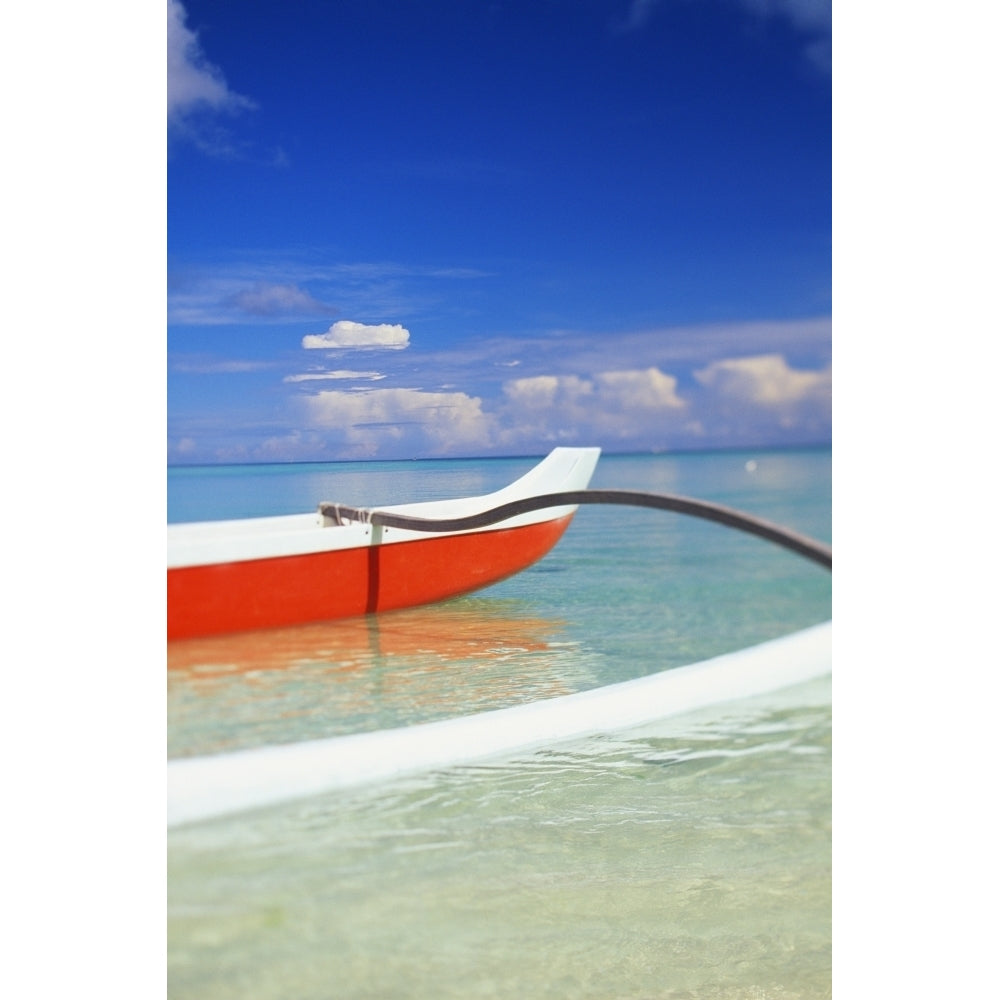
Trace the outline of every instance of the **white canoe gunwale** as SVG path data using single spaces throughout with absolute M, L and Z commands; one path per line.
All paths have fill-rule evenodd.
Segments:
M 358 522 L 336 525 L 317 512 L 313 513 L 221 521 L 168 524 L 168 569 L 342 550 L 380 544 L 395 544 L 427 538 L 426 532 L 392 528 L 374 529 L 372 525 Z M 586 488 L 600 455 L 600 448 L 557 448 L 525 475 L 501 490 L 483 496 L 380 506 L 377 510 L 431 519 L 462 517 L 488 510 L 526 497 Z M 575 512 L 576 506 L 563 506 L 521 514 L 488 529 L 497 530 L 561 519 Z M 471 533 L 456 530 L 436 537 Z

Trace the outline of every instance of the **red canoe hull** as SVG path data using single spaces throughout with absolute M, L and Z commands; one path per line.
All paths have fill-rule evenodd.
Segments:
M 337 619 L 426 604 L 473 591 L 513 575 L 544 556 L 564 534 L 573 514 L 556 519 L 512 528 L 468 534 L 433 536 L 412 541 L 298 555 L 172 568 L 168 570 L 168 640 Z

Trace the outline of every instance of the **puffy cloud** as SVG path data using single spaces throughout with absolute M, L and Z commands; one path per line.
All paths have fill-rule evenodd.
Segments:
M 506 382 L 502 390 L 512 403 L 529 411 L 547 410 L 559 407 L 577 407 L 585 398 L 593 395 L 593 383 L 574 375 L 538 375 Z
M 559 443 L 599 444 L 610 449 L 651 449 L 667 447 L 821 441 L 830 437 L 831 373 L 828 367 L 821 370 L 798 370 L 790 367 L 781 353 L 717 360 L 693 372 L 694 382 L 682 395 L 677 378 L 656 367 L 598 372 L 588 377 L 546 374 L 509 381 L 503 385 L 503 400 L 496 406 L 501 428 L 497 441 L 505 448 L 534 448 Z
M 685 405 L 677 394 L 677 378 L 665 374 L 654 366 L 644 370 L 632 370 L 605 372 L 595 376 L 595 381 L 599 388 L 601 397 L 620 406 L 627 406 L 634 409 L 678 409 Z
M 665 424 L 680 426 L 684 422 L 686 405 L 677 392 L 677 379 L 652 366 L 643 370 L 607 371 L 585 378 L 574 375 L 541 375 L 513 380 L 504 384 L 504 437 L 506 442 L 589 440 L 597 442 L 622 441 L 635 437 L 644 440 L 661 432 Z
M 709 398 L 703 401 L 701 408 L 718 432 L 725 434 L 740 431 L 747 433 L 766 432 L 769 428 L 823 439 L 830 434 L 832 397 L 832 375 L 830 367 L 820 370 L 797 370 L 790 367 L 782 355 L 769 354 L 716 361 L 694 373 L 695 377 L 709 392 Z
M 179 0 L 168 0 L 167 58 L 168 62 L 168 120 L 176 125 L 188 114 L 197 110 L 210 110 L 218 112 L 231 112 L 254 107 L 253 102 L 229 89 L 220 70 L 206 60 L 195 33 L 186 26 L 186 12 Z
M 766 407 L 777 407 L 810 399 L 818 401 L 830 400 L 831 374 L 829 369 L 821 371 L 803 371 L 790 368 L 782 355 L 770 354 L 744 358 L 719 360 L 693 373 L 699 382 L 726 397 Z
M 302 347 L 308 349 L 403 349 L 409 345 L 409 331 L 399 324 L 368 325 L 352 321 L 343 320 L 335 323 L 323 334 L 307 335 L 302 339 Z
M 439 454 L 465 450 L 488 449 L 492 443 L 493 419 L 483 412 L 481 399 L 459 392 L 433 392 L 409 388 L 392 388 L 355 391 L 328 390 L 304 398 L 303 403 L 311 426 L 333 433 L 338 440 L 331 443 L 347 447 L 347 457 L 369 457 L 391 451 L 414 454 L 421 451 Z

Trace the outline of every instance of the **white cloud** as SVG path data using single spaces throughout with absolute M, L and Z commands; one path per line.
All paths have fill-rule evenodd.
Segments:
M 769 354 L 745 358 L 720 360 L 694 372 L 699 382 L 723 396 L 765 407 L 778 407 L 811 399 L 818 401 L 829 399 L 831 388 L 831 374 L 829 369 L 821 371 L 804 371 L 790 368 L 782 355 Z
M 333 447 L 346 447 L 346 457 L 370 457 L 391 450 L 439 454 L 467 450 L 487 449 L 492 445 L 493 419 L 483 412 L 481 399 L 459 392 L 446 393 L 407 388 L 354 391 L 328 390 L 304 398 L 303 403 L 311 426 L 332 433 L 338 439 L 330 442 Z
M 610 452 L 694 447 L 753 446 L 826 442 L 831 432 L 830 319 L 770 322 L 624 332 L 557 333 L 529 338 L 470 339 L 442 350 L 386 351 L 357 369 L 332 367 L 333 362 L 303 363 L 298 371 L 286 361 L 221 360 L 191 355 L 172 358 L 171 372 L 240 373 L 274 368 L 285 383 L 284 398 L 290 408 L 268 431 L 268 459 L 307 460 L 398 458 L 456 454 L 537 454 L 556 444 L 602 445 Z M 314 339 L 330 352 L 409 343 L 409 334 L 401 327 L 342 323 Z M 223 460 L 213 450 L 221 439 L 232 443 L 231 428 L 221 426 L 211 441 L 202 427 L 175 421 L 170 431 L 175 441 L 188 435 L 199 440 L 197 454 L 170 451 L 176 460 Z M 225 460 L 257 460 L 263 434 L 254 429 L 255 442 Z M 302 429 L 299 437 L 284 436 L 293 427 Z M 520 358 L 520 368 L 501 367 Z
M 562 406 L 574 408 L 593 394 L 593 383 L 575 375 L 538 375 L 510 381 L 503 386 L 505 395 L 517 406 L 522 407 L 527 411 L 540 411 Z
M 409 331 L 399 324 L 368 325 L 352 321 L 337 321 L 324 334 L 306 335 L 302 341 L 302 348 L 310 349 L 403 349 L 409 345 Z
M 790 367 L 780 353 L 715 361 L 694 372 L 695 384 L 682 394 L 677 377 L 656 368 L 602 371 L 589 376 L 545 374 L 508 381 L 503 385 L 503 399 L 496 404 L 499 429 L 498 443 L 505 448 L 541 448 L 557 443 L 597 444 L 610 449 L 649 449 L 684 446 L 756 444 L 760 441 L 820 441 L 828 438 L 830 429 L 831 370 L 797 370 Z
M 574 375 L 539 375 L 508 381 L 503 386 L 504 401 L 500 409 L 504 429 L 502 435 L 505 444 L 511 447 L 523 442 L 530 447 L 534 443 L 569 442 L 586 438 L 588 434 L 587 426 L 595 410 L 593 381 Z
M 179 0 L 168 0 L 167 66 L 168 70 L 168 121 L 178 125 L 186 115 L 197 110 L 208 110 L 227 113 L 254 107 L 253 102 L 229 89 L 220 70 L 209 62 L 202 51 L 196 35 L 186 25 L 186 12 Z
M 655 367 L 642 370 L 611 371 L 595 375 L 595 381 L 599 388 L 601 398 L 620 406 L 636 409 L 678 409 L 685 405 L 677 394 L 677 379 L 660 371 Z
M 528 409 L 538 409 L 565 406 L 607 407 L 618 410 L 678 409 L 686 404 L 676 393 L 677 379 L 653 367 L 642 370 L 626 370 L 598 373 L 589 379 L 573 375 L 545 375 L 522 378 L 505 383 L 504 392 L 509 400 Z
M 736 435 L 766 436 L 771 433 L 793 432 L 803 440 L 829 438 L 831 423 L 832 375 L 830 367 L 820 370 L 798 370 L 790 367 L 782 355 L 770 354 L 741 358 L 720 360 L 694 372 L 695 377 L 708 391 L 707 397 L 698 404 L 710 432 L 723 436 Z
M 364 372 L 348 370 L 336 370 L 334 371 L 305 373 L 285 376 L 283 381 L 287 383 L 295 383 L 309 381 L 332 380 L 360 380 L 375 381 L 384 379 L 386 375 L 376 372 Z
M 680 428 L 686 421 L 686 402 L 677 394 L 677 379 L 653 367 L 642 370 L 625 370 L 600 372 L 587 379 L 576 375 L 541 375 L 509 381 L 503 386 L 504 402 L 502 409 L 505 442 L 558 441 L 618 442 L 660 433 L 667 427 Z

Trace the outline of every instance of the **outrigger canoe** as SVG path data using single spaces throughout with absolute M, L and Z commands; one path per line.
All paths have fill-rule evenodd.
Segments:
M 380 513 L 437 521 L 463 519 L 510 505 L 515 511 L 521 501 L 527 509 L 484 528 L 426 531 L 384 526 L 367 519 L 341 518 L 337 504 L 324 503 L 316 513 L 226 521 L 168 525 L 168 640 L 338 619 L 432 603 L 480 589 L 517 573 L 542 558 L 561 539 L 578 507 L 573 503 L 531 510 L 531 498 L 586 489 L 600 456 L 600 448 L 557 448 L 524 476 L 500 491 L 485 496 L 377 507 Z

